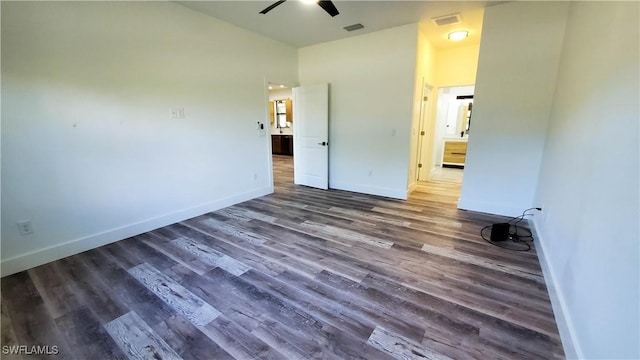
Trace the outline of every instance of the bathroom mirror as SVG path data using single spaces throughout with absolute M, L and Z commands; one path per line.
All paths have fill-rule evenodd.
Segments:
M 292 117 L 293 119 L 292 108 L 292 99 L 283 99 L 281 100 L 276 100 L 273 105 L 274 109 L 275 123 L 277 128 L 287 128 L 291 127 Z
M 456 100 L 458 109 L 456 118 L 455 135 L 462 137 L 469 135 L 471 115 L 472 111 L 473 101 L 473 95 L 457 95 Z

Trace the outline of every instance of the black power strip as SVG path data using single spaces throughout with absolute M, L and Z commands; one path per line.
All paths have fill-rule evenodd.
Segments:
M 506 222 L 489 225 L 482 228 L 480 234 L 483 239 L 492 245 L 506 249 L 516 251 L 529 251 L 531 248 L 530 242 L 534 241 L 530 230 L 521 226 L 519 228 L 518 224 L 524 220 L 525 216 L 534 214 L 526 212 L 534 209 L 540 211 L 543 209 L 538 207 L 536 208 L 530 208 L 523 211 L 522 215 L 513 218 Z M 484 235 L 487 229 L 492 229 L 488 238 Z

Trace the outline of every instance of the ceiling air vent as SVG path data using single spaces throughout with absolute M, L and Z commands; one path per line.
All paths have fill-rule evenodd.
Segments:
M 362 29 L 365 27 L 362 24 L 358 23 L 356 24 L 355 24 L 343 27 L 343 29 L 349 32 L 352 31 Z
M 433 18 L 432 20 L 439 26 L 455 24 L 461 22 L 461 17 L 460 13 L 454 13 L 456 14 L 452 14 Z

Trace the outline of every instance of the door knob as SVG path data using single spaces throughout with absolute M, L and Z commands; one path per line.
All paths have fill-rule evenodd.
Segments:
M 324 142 L 317 143 L 319 144 L 317 145 L 328 146 L 328 142 L 322 141 Z

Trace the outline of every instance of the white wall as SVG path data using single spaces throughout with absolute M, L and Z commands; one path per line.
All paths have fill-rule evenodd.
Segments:
M 270 90 L 269 91 L 269 100 L 272 101 L 292 98 L 292 89 L 287 87 L 288 88 L 277 88 Z
M 436 55 L 436 60 L 435 65 L 437 70 L 435 73 L 437 86 L 442 87 L 472 85 L 475 83 L 477 70 L 480 44 L 475 44 L 467 45 L 461 44 L 458 46 L 448 48 L 438 49 Z
M 406 198 L 409 167 L 410 134 L 412 125 L 418 28 L 418 23 L 399 27 L 299 49 L 299 79 L 301 86 L 325 82 L 330 84 L 329 111 L 329 186 L 333 188 L 398 198 Z
M 560 317 L 559 324 L 565 345 L 570 345 L 567 356 L 581 358 L 640 359 L 639 341 L 640 335 L 639 262 L 639 130 L 639 63 L 639 2 L 573 2 L 570 8 L 556 91 L 542 164 L 535 203 L 543 207 L 542 213 L 533 219 L 540 239 L 539 250 L 550 292 L 554 298 L 554 309 Z
M 517 215 L 527 208 L 534 206 L 533 201 L 556 79 L 556 75 L 562 45 L 568 2 L 513 2 L 485 8 L 476 84 L 471 135 L 469 139 L 464 178 L 459 208 L 505 215 Z
M 268 122 L 266 79 L 279 79 L 295 83 L 298 56 L 295 49 L 172 3 L 158 2 L 101 2 L 33 3 L 2 2 L 2 274 L 7 274 L 271 192 L 272 186 L 268 161 L 268 136 L 257 131 L 257 121 Z M 35 235 L 18 236 L 16 222 L 26 219 L 33 221 Z M 185 119 L 170 119 L 170 107 L 184 107 Z

